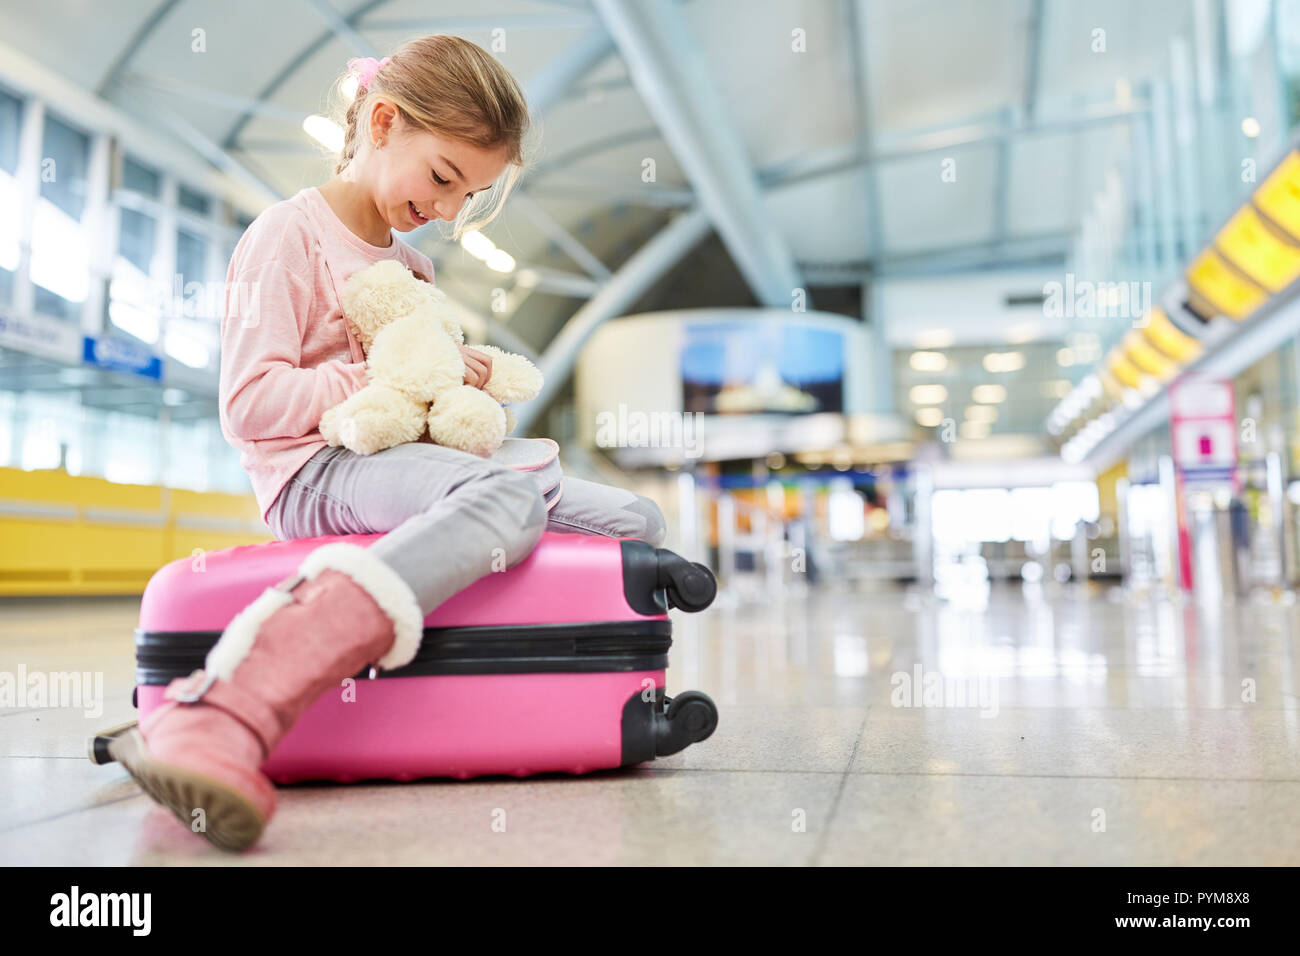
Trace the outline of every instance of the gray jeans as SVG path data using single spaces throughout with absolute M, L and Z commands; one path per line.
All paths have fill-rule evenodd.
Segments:
M 537 472 L 520 471 L 498 461 L 428 443 L 406 443 L 364 457 L 338 446 L 321 448 L 284 487 L 267 514 L 267 522 L 278 540 L 325 535 L 386 533 L 369 548 L 395 570 L 412 589 L 425 614 L 484 575 L 516 564 L 529 555 L 544 531 L 641 538 L 658 547 L 666 536 L 666 520 L 657 503 L 635 492 L 560 474 L 558 459 Z M 559 498 L 548 512 L 547 504 L 559 492 Z

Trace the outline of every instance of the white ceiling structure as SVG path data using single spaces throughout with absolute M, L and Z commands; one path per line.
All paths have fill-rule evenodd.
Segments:
M 585 314 L 595 324 L 629 305 L 713 229 L 757 302 L 772 303 L 790 282 L 811 287 L 856 286 L 869 276 L 907 279 L 958 272 L 1025 269 L 1061 262 L 1090 202 L 1125 144 L 1129 118 L 1145 109 L 1142 81 L 1167 68 L 1168 38 L 1189 29 L 1193 4 L 1176 0 L 663 0 L 273 0 L 52 0 L 23 4 L 5 0 L 5 41 L 132 114 L 265 184 L 268 202 L 330 178 L 333 160 L 301 130 L 302 117 L 325 110 L 331 85 L 353 55 L 386 55 L 404 40 L 427 33 L 456 33 L 494 51 L 540 109 L 542 151 L 520 185 L 527 202 L 513 202 L 485 232 L 520 263 L 554 279 L 529 295 L 521 289 L 506 320 L 540 351 L 587 298 L 620 281 L 642 247 L 688 209 L 696 214 L 636 277 Z M 440 263 L 440 283 L 460 301 L 487 312 L 492 289 L 514 280 L 489 271 L 429 227 L 404 236 Z M 657 182 L 641 182 L 644 159 L 655 159 Z M 1106 52 L 1091 49 L 1097 28 L 1106 30 Z M 206 50 L 193 52 L 192 34 L 202 28 Z

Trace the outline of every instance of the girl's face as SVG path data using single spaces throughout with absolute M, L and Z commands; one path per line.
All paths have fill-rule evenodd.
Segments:
M 491 186 L 506 168 L 506 148 L 484 149 L 465 142 L 414 129 L 403 123 L 391 105 L 381 100 L 371 112 L 370 144 L 383 140 L 384 147 L 370 150 L 365 167 L 377 210 L 392 229 L 407 233 L 433 220 L 454 220 L 465 200 Z

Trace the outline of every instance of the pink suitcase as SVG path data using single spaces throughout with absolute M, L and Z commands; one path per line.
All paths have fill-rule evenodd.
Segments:
M 426 619 L 422 647 L 413 662 L 403 669 L 357 675 L 348 702 L 342 689 L 327 691 L 281 741 L 262 768 L 274 781 L 445 778 L 497 774 L 520 776 L 557 771 L 577 774 L 638 763 L 676 752 L 712 734 L 718 714 L 708 695 L 691 691 L 669 698 L 663 693 L 671 631 L 668 609 L 703 610 L 716 594 L 716 582 L 708 568 L 637 539 L 546 532 L 529 557 L 503 573 L 490 573 L 441 605 Z M 307 538 L 230 548 L 171 562 L 154 574 L 144 593 L 136 639 L 136 704 L 142 718 L 160 704 L 167 683 L 198 668 L 230 619 L 265 589 L 293 573 L 311 549 L 340 539 L 368 547 L 380 534 Z M 91 740 L 91 760 L 108 763 L 107 743 L 118 727 Z

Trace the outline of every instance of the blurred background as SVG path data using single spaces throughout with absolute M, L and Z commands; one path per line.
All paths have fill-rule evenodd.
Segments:
M 714 567 L 723 586 L 717 611 L 683 623 L 682 680 L 733 704 L 858 701 L 864 679 L 914 659 L 955 674 L 995 674 L 1028 705 L 1235 707 L 1242 677 L 1258 678 L 1295 717 L 1294 590 L 1298 579 L 1300 248 L 1300 0 L 689 0 L 640 4 L 631 0 L 295 0 L 287 2 L 4 0 L 0 71 L 0 594 L 138 594 L 159 565 L 197 550 L 268 540 L 235 452 L 221 438 L 216 405 L 222 280 L 235 242 L 261 209 L 331 177 L 341 132 L 330 90 L 350 56 L 382 56 L 414 35 L 454 32 L 492 51 L 524 86 L 542 131 L 540 154 L 498 220 L 456 244 L 430 226 L 401 236 L 436 262 L 436 282 L 461 308 L 469 337 L 533 355 L 548 381 L 515 433 L 555 437 L 566 473 L 632 488 L 659 501 L 670 520 L 669 548 Z M 917 765 L 953 764 L 922 748 Z M 1292 718 L 1274 742 L 1295 747 Z

